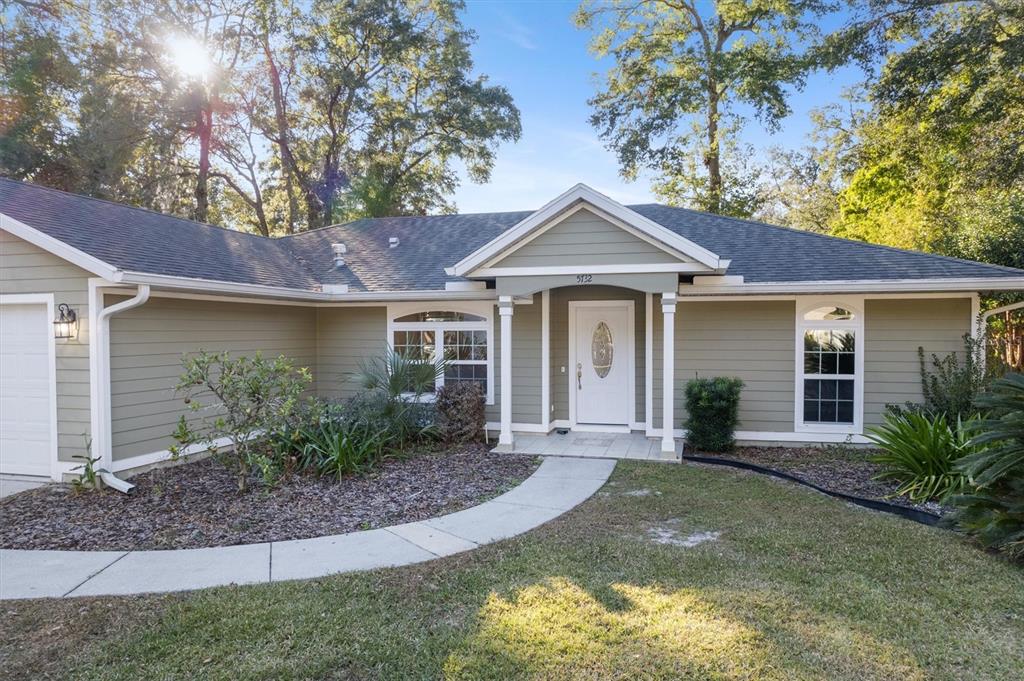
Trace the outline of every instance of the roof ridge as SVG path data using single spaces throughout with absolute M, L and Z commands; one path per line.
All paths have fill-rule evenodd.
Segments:
M 0 181 L 4 181 L 19 185 L 26 186 L 50 192 L 59 193 L 70 197 L 107 204 L 120 208 L 144 212 L 154 215 L 199 226 L 212 228 L 237 234 L 269 241 L 273 241 L 273 237 L 266 237 L 260 234 L 234 229 L 227 227 L 199 221 L 144 207 L 92 196 L 85 194 L 80 194 L 53 187 L 24 180 L 20 180 L 0 175 Z
M 838 241 L 864 247 L 898 253 L 940 259 L 963 264 L 978 265 L 995 268 L 1017 273 L 1024 270 L 1012 267 L 940 254 L 911 249 L 907 249 L 845 237 L 822 233 L 745 218 L 730 216 L 694 209 L 657 203 L 635 204 L 636 207 L 655 206 L 689 213 L 693 213 L 736 222 L 746 223 L 797 234 L 832 241 Z

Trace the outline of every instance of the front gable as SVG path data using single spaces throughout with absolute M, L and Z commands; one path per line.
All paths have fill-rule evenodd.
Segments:
M 728 261 L 584 185 L 577 185 L 445 271 L 450 275 L 472 278 L 559 275 L 582 272 L 605 274 L 675 273 L 707 274 L 722 273 L 728 266 Z
M 566 266 L 583 267 L 591 266 L 663 264 L 682 263 L 695 264 L 694 259 L 679 253 L 673 253 L 647 239 L 622 228 L 584 204 L 580 205 L 559 221 L 551 223 L 546 229 L 539 230 L 516 247 L 505 252 L 486 267 L 501 268 Z

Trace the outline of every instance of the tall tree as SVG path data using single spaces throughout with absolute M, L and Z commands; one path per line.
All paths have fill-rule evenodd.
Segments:
M 865 60 L 885 54 L 880 76 L 871 89 L 872 117 L 862 128 L 858 167 L 840 198 L 842 215 L 836 226 L 837 233 L 878 242 L 966 256 L 1000 252 L 1000 248 L 981 245 L 991 239 L 1002 240 L 1024 221 L 1018 212 L 1024 204 L 1024 28 L 1024 4 L 1016 0 L 993 0 L 984 2 L 884 2 L 870 8 L 870 12 L 825 43 L 834 55 L 851 54 Z M 984 206 L 987 217 L 979 216 L 978 206 Z
M 519 113 L 506 90 L 475 74 L 469 48 L 475 36 L 460 24 L 461 3 L 450 0 L 364 0 L 292 2 L 285 0 L 85 0 L 80 2 L 21 3 L 3 16 L 0 34 L 1 168 L 5 174 L 267 234 L 321 226 L 355 215 L 451 210 L 449 197 L 459 181 L 453 164 L 461 162 L 473 182 L 487 181 L 497 145 L 520 135 Z
M 693 0 L 587 0 L 576 13 L 578 26 L 594 30 L 592 49 L 598 58 L 611 57 L 615 63 L 605 76 L 602 91 L 590 101 L 595 110 L 590 120 L 604 140 L 617 152 L 623 175 L 632 178 L 644 167 L 660 174 L 654 190 L 671 203 L 689 203 L 712 212 L 746 215 L 753 208 L 746 193 L 747 180 L 729 174 L 728 161 L 742 168 L 740 154 L 728 147 L 743 121 L 736 105 L 752 108 L 760 121 L 772 131 L 789 111 L 785 88 L 800 87 L 811 64 L 803 48 L 819 35 L 814 19 L 834 7 L 828 0 L 717 0 L 708 4 Z
M 497 143 L 517 139 L 520 133 L 519 113 L 505 88 L 486 85 L 486 78 L 473 76 L 469 46 L 475 35 L 461 26 L 457 15 L 462 3 L 445 0 L 351 0 L 343 3 L 315 0 L 309 13 L 289 19 L 289 43 L 297 48 L 292 68 L 285 73 L 272 45 L 265 49 L 275 115 L 270 135 L 288 172 L 300 189 L 309 228 L 324 226 L 344 216 L 359 201 L 344 201 L 344 192 L 376 186 L 391 197 L 376 206 L 386 213 L 449 208 L 436 198 L 454 190 L 453 160 L 461 160 L 469 169 L 471 180 L 487 181 Z

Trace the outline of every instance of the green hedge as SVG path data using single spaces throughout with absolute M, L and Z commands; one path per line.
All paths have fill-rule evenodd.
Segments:
M 745 384 L 739 378 L 719 377 L 713 378 L 698 378 L 688 382 L 686 388 L 686 404 L 688 415 L 685 425 L 687 430 L 687 443 L 693 450 L 713 452 L 724 452 L 734 447 L 734 434 L 738 419 L 738 408 L 741 390 Z

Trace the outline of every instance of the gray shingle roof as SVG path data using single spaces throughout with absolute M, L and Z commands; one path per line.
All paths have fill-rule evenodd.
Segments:
M 321 284 L 348 284 L 351 291 L 441 290 L 450 278 L 443 271 L 528 216 L 532 211 L 365 219 L 278 239 L 260 237 L 29 184 L 0 178 L 1 212 L 122 270 L 317 291 Z M 630 206 L 633 210 L 732 262 L 727 273 L 744 276 L 746 282 L 769 282 L 1024 277 L 1024 271 L 846 240 L 755 222 L 655 204 Z M 349 249 L 344 270 L 334 270 L 331 245 L 343 241 Z M 400 246 L 389 249 L 389 237 L 399 237 Z

